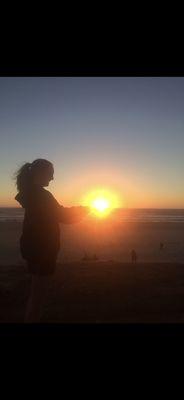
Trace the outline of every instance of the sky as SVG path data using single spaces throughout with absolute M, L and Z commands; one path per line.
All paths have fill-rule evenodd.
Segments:
M 184 190 L 183 173 L 184 159 L 183 155 L 184 143 L 184 77 L 47 77 L 0 77 L 0 207 L 17 207 L 18 203 L 14 199 L 17 192 L 13 178 L 13 174 L 24 162 L 31 162 L 37 158 L 46 158 L 54 164 L 54 180 L 46 189 L 51 191 L 58 201 L 65 206 L 79 205 L 84 197 L 91 191 L 97 188 L 105 188 L 118 196 L 120 206 L 132 208 L 184 208 Z

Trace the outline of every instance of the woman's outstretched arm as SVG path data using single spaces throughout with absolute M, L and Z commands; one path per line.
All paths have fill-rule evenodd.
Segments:
M 59 204 L 52 194 L 49 191 L 48 197 L 49 195 L 49 203 L 52 210 L 52 214 L 54 212 L 55 215 L 57 220 L 62 223 L 67 224 L 71 224 L 79 222 L 86 216 L 90 213 L 90 209 L 89 207 L 79 206 L 69 207 L 65 207 Z
M 90 209 L 91 208 L 82 206 L 76 207 L 67 207 L 59 206 L 58 210 L 59 222 L 66 224 L 70 224 L 79 222 L 86 216 L 90 213 Z

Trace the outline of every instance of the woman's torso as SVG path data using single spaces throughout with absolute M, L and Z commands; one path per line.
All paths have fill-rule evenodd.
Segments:
M 25 209 L 25 214 L 23 224 L 23 229 L 20 241 L 21 251 L 23 258 L 31 260 L 41 260 L 49 258 L 56 258 L 60 247 L 60 232 L 59 223 L 57 215 L 57 210 L 55 206 L 54 199 L 50 192 L 42 188 L 36 187 L 29 195 Z

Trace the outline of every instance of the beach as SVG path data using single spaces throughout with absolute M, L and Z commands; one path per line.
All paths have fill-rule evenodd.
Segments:
M 184 223 L 170 222 L 124 222 L 110 219 L 106 220 L 94 220 L 90 219 L 79 223 L 66 225 L 60 223 L 60 236 L 61 248 L 58 257 L 58 262 L 78 262 L 84 257 L 85 253 L 91 258 L 95 253 L 100 260 L 105 261 L 112 260 L 126 263 L 131 261 L 131 250 L 135 249 L 137 256 L 138 262 L 171 262 L 184 263 Z M 19 241 L 22 229 L 22 222 L 18 221 L 5 221 L 0 223 L 0 265 L 14 265 L 23 263 L 19 248 Z M 161 241 L 164 245 L 163 250 L 159 250 Z
M 88 220 L 78 224 L 68 225 L 61 225 L 61 250 L 58 257 L 57 270 L 49 285 L 47 301 L 44 308 L 41 322 L 58 323 L 180 323 L 184 321 L 184 248 L 183 243 L 184 223 L 123 223 L 103 221 L 94 223 Z M 29 294 L 30 278 L 24 261 L 21 257 L 19 246 L 19 240 L 23 223 L 14 221 L 0 222 L 0 241 L 1 245 L 0 260 L 0 322 L 23 322 L 26 303 Z M 82 261 L 85 251 L 92 260 L 94 253 L 98 256 L 97 261 Z M 137 251 L 137 263 L 132 263 L 130 253 L 133 248 Z M 163 250 L 159 248 L 160 242 L 164 243 Z
M 164 263 L 140 263 L 94 262 L 90 262 L 78 262 L 58 264 L 56 274 L 50 281 L 47 298 L 40 323 L 114 323 L 184 323 L 184 264 Z M 30 278 L 25 267 L 20 265 L 14 266 L 0 266 L 0 323 L 23 323 L 24 315 L 29 289 Z

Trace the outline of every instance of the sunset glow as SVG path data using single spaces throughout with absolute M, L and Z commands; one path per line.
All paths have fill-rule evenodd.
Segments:
M 119 201 L 118 196 L 114 193 L 113 193 L 106 189 L 97 189 L 95 190 L 90 192 L 85 198 L 83 202 L 87 206 L 91 207 L 93 213 L 98 216 L 101 217 L 107 216 L 114 208 L 118 207 L 119 203 Z
M 183 106 L 184 94 L 184 77 L 67 77 L 0 77 L 0 129 L 1 145 L 0 154 L 1 158 L 0 181 L 0 207 L 19 207 L 15 199 L 17 189 L 13 177 L 15 172 L 26 162 L 32 163 L 36 158 L 45 158 L 54 164 L 54 178 L 47 188 L 62 206 L 68 207 L 80 205 L 89 205 L 100 216 L 105 215 L 115 207 L 132 208 L 173 208 L 182 209 L 184 205 L 183 174 L 184 120 Z M 118 206 L 114 200 L 111 194 L 118 194 Z M 92 198 L 87 195 L 92 191 L 96 192 Z M 101 199 L 99 204 L 94 205 L 95 199 Z M 108 191 L 101 194 L 101 189 Z

